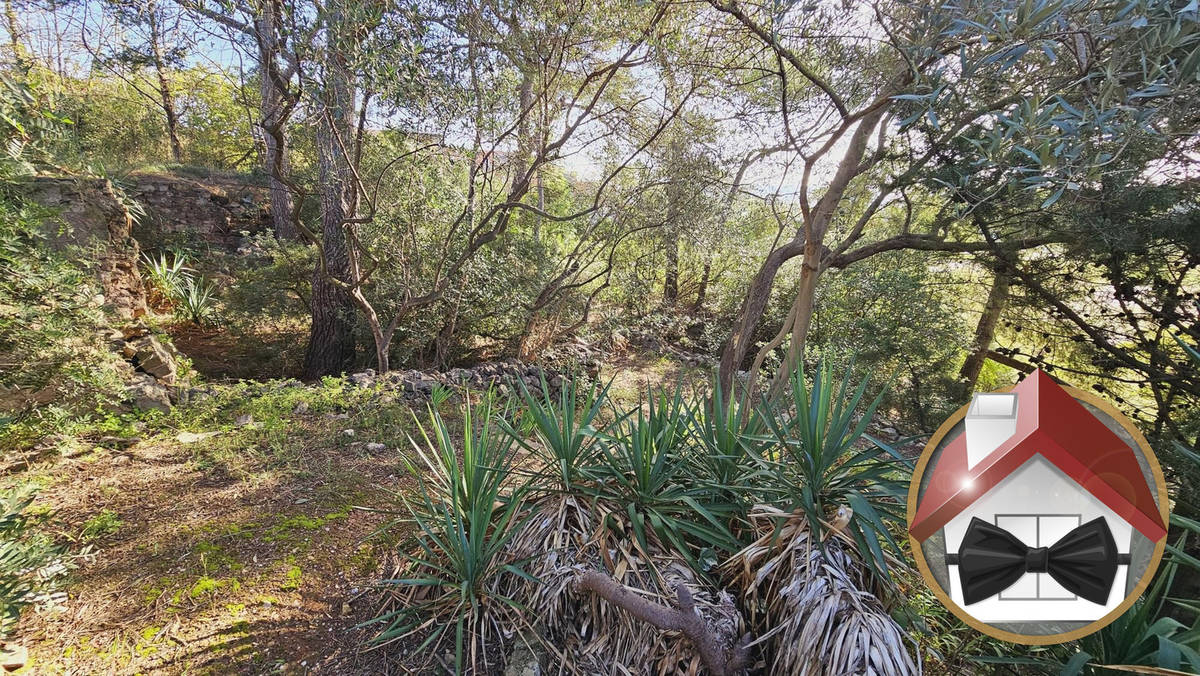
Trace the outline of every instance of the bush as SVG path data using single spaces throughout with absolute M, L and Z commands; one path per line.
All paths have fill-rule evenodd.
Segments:
M 0 435 L 0 455 L 30 435 L 64 431 L 63 426 L 73 418 L 91 415 L 101 408 L 117 404 L 124 398 L 124 375 L 130 367 L 95 336 L 106 325 L 99 289 L 90 270 L 77 262 L 96 259 L 89 251 L 56 252 L 48 244 L 44 226 L 53 216 L 48 210 L 23 203 L 15 197 L 0 194 L 0 415 L 9 416 L 2 422 L 22 422 L 26 425 L 10 425 Z
M 36 494 L 36 489 L 27 486 L 0 491 L 0 642 L 10 633 L 18 621 L 23 610 L 36 603 L 47 600 L 61 578 L 70 567 L 64 556 L 64 549 L 58 546 L 46 535 L 35 531 L 36 522 L 30 514 L 29 508 Z

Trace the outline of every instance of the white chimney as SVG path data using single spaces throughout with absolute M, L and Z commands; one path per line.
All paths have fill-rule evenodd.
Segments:
M 1017 395 L 1012 393 L 975 393 L 965 419 L 965 429 L 967 449 L 967 469 L 971 469 L 1015 433 L 1017 420 Z

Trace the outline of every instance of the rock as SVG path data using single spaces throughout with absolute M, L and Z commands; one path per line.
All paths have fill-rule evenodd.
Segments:
M 126 388 L 127 396 L 132 400 L 135 407 L 142 410 L 149 410 L 156 409 L 168 413 L 171 409 L 170 394 L 168 388 L 161 384 L 150 375 L 140 373 L 135 375 L 135 379 Z
M 195 443 L 221 434 L 221 431 L 209 431 L 207 432 L 198 433 L 188 432 L 180 432 L 175 439 L 181 443 L 188 444 Z
M 299 415 L 308 414 L 310 406 L 307 402 L 301 401 L 294 408 L 292 412 L 293 415 Z
M 364 445 L 367 451 L 375 453 L 382 452 L 386 450 L 386 445 L 378 442 L 369 442 Z
M 112 458 L 112 464 L 115 466 L 121 466 L 130 464 L 132 460 L 130 456 L 126 455 L 117 455 Z
M 324 415 L 328 418 L 336 420 L 345 420 L 349 418 L 349 413 L 327 413 Z
M 341 433 L 344 436 L 348 438 L 353 438 L 355 435 L 355 429 L 343 429 Z
M 149 329 L 145 324 L 138 322 L 140 323 L 130 324 L 122 327 L 121 332 L 124 339 L 128 341 L 148 335 Z
M 364 371 L 351 374 L 349 378 L 353 383 L 359 387 L 366 388 L 371 387 L 375 381 L 375 371 L 371 369 L 368 369 Z
M 133 359 L 140 370 L 153 376 L 164 384 L 169 385 L 174 384 L 176 373 L 175 359 L 156 337 L 149 335 L 141 338 L 131 344 L 136 351 Z
M 179 399 L 181 403 L 198 403 L 203 401 L 212 397 L 212 391 L 200 388 L 188 388 L 179 390 Z
M 6 643 L 0 646 L 0 667 L 7 671 L 15 671 L 24 666 L 28 660 L 28 656 L 27 649 L 23 646 L 19 646 Z
M 117 317 L 132 320 L 147 313 L 145 293 L 139 269 L 139 244 L 133 236 L 134 219 L 126 204 L 126 196 L 107 179 L 88 179 L 49 177 L 35 177 L 22 187 L 25 193 L 32 200 L 50 208 L 55 215 L 46 219 L 49 245 L 57 249 L 73 245 L 94 251 L 93 268 L 102 287 L 105 303 Z
M 243 414 L 236 417 L 234 422 L 235 426 L 242 427 L 254 424 L 253 416 L 250 414 Z
M 544 672 L 542 667 L 543 655 L 539 655 L 539 651 L 533 650 L 530 646 L 539 647 L 538 639 L 534 637 L 526 637 L 530 640 L 516 640 L 511 654 L 508 659 L 504 671 L 504 676 L 540 676 Z

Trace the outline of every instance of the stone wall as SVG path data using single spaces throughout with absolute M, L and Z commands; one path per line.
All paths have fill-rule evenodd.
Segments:
M 139 243 L 133 236 L 133 218 L 120 194 L 108 180 L 46 177 L 36 177 L 27 185 L 27 194 L 32 200 L 57 211 L 60 217 L 49 220 L 46 228 L 52 244 L 63 248 L 73 244 L 98 255 L 96 271 L 105 295 L 105 303 L 120 319 L 133 319 L 146 313 L 146 299 L 139 268 Z
M 184 233 L 234 251 L 242 243 L 242 232 L 257 233 L 271 230 L 269 199 L 266 187 L 246 183 L 244 179 L 215 178 L 194 179 L 183 176 L 159 174 L 135 174 L 130 179 L 129 194 L 144 208 L 145 214 L 138 223 L 136 235 L 147 247 L 171 235 Z

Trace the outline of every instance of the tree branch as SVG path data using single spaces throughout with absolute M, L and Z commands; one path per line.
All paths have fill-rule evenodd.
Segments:
M 591 592 L 628 612 L 636 618 L 663 630 L 678 631 L 688 638 L 696 648 L 705 667 L 715 676 L 728 676 L 742 671 L 749 663 L 751 634 L 745 634 L 731 646 L 723 645 L 722 638 L 714 634 L 706 622 L 696 611 L 693 599 L 686 585 L 677 585 L 677 609 L 658 604 L 638 595 L 628 587 L 620 584 L 607 575 L 596 570 L 585 570 L 578 575 L 576 585 L 578 589 Z

